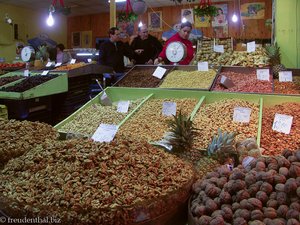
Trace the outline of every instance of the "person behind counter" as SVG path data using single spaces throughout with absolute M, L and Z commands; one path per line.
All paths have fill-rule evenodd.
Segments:
M 136 62 L 136 64 L 153 64 L 154 61 L 162 50 L 162 45 L 157 38 L 149 34 L 147 26 L 143 25 L 143 26 L 138 28 L 138 36 L 134 38 L 130 46 L 134 50 L 135 54 L 134 58 Z
M 100 45 L 99 52 L 99 64 L 102 65 L 108 66 L 113 68 L 114 72 L 118 73 L 122 73 L 125 71 L 124 60 L 124 56 L 126 56 L 130 59 L 133 59 L 134 55 L 133 51 L 130 47 L 128 43 L 123 43 L 120 39 L 119 37 L 120 33 L 119 29 L 116 27 L 111 27 L 108 32 L 109 36 L 109 40 L 105 41 Z
M 69 54 L 65 53 L 64 50 L 65 48 L 63 44 L 58 44 L 56 47 L 56 52 L 57 50 L 56 57 L 56 63 L 63 63 L 61 64 L 67 63 L 70 59 L 71 58 Z
M 192 42 L 188 40 L 189 38 L 189 36 L 192 30 L 192 25 L 191 23 L 187 21 L 187 22 L 181 24 L 180 26 L 180 30 L 170 38 L 169 39 L 165 44 L 162 51 L 159 55 L 157 59 L 155 59 L 154 64 L 158 64 L 164 61 L 167 61 L 166 53 L 166 49 L 169 43 L 174 42 L 179 42 L 183 43 L 186 47 L 186 49 L 187 53 L 185 58 L 178 63 L 181 65 L 187 65 L 190 63 L 194 56 L 194 51 Z

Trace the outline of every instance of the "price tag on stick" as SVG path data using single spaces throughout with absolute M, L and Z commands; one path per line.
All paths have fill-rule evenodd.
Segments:
M 113 124 L 100 124 L 100 125 L 97 129 L 95 133 L 93 134 L 92 138 L 94 141 L 103 142 L 111 142 L 114 138 L 118 130 L 118 126 Z
M 50 72 L 46 70 L 44 71 L 43 71 L 41 75 L 43 75 L 43 76 L 48 74 Z
M 214 51 L 220 53 L 224 53 L 224 45 L 214 45 Z
M 75 64 L 76 60 L 77 59 L 71 59 L 70 64 Z
M 280 71 L 279 74 L 279 82 L 293 82 L 292 71 Z
M 29 75 L 29 70 L 24 70 L 23 75 L 26 77 L 30 76 Z
M 57 63 L 56 62 L 55 67 L 58 67 L 62 65 L 62 63 Z
M 253 42 L 248 42 L 247 45 L 247 51 L 248 53 L 253 52 L 255 52 L 256 48 L 256 46 L 255 41 L 251 41 Z
M 234 108 L 233 121 L 237 122 L 248 123 L 250 122 L 250 118 L 251 112 L 252 110 L 250 108 L 242 107 L 236 107 Z
M 291 130 L 293 118 L 292 116 L 281 114 L 277 114 L 276 112 L 274 119 L 273 126 L 272 124 L 272 129 L 279 132 L 287 134 L 289 134 Z
M 158 66 L 155 71 L 154 70 L 153 76 L 158 78 L 161 79 L 162 79 L 162 78 L 164 75 L 166 71 L 166 69 L 162 67 L 160 67 Z
M 262 80 L 269 81 L 270 74 L 269 69 L 258 69 L 256 70 L 257 78 L 258 80 Z
M 127 113 L 129 108 L 130 101 L 119 101 L 118 103 L 117 110 L 118 112 L 123 113 Z
M 52 64 L 52 62 L 48 62 L 46 65 L 46 67 L 50 67 Z
M 209 62 L 198 62 L 198 71 L 208 71 L 209 70 L 208 63 Z
M 163 102 L 163 105 L 162 112 L 164 116 L 169 116 L 176 115 L 176 102 Z

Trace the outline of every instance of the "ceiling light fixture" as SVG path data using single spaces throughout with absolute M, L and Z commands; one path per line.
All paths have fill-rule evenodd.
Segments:
M 187 20 L 184 16 L 181 21 L 183 23 L 187 22 Z
M 142 27 L 143 25 L 144 24 L 140 21 L 138 25 L 138 27 Z
M 49 15 L 46 22 L 49 27 L 50 25 L 50 27 L 54 25 L 54 21 L 55 22 L 52 14 L 55 12 L 55 9 L 53 5 L 51 4 L 49 8 Z
M 126 0 L 115 0 L 115 3 L 126 2 Z M 108 0 L 108 3 L 110 3 L 110 0 Z
M 236 14 L 236 0 L 234 0 L 234 11 L 233 15 L 231 19 L 232 19 L 232 22 L 236 23 L 238 20 L 238 18 Z

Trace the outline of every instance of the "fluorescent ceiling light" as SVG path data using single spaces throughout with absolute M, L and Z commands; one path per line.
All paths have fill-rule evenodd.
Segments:
M 92 56 L 94 54 L 90 53 L 78 53 L 75 55 L 80 56 Z

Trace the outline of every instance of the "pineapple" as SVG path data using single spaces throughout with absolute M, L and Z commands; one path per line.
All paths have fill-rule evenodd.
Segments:
M 274 78 L 278 78 L 279 74 L 277 74 L 281 71 L 287 70 L 283 64 L 281 64 L 281 58 L 280 47 L 279 47 L 276 42 L 275 45 L 266 46 L 266 52 L 269 58 L 269 63 L 272 69 Z
M 239 158 L 238 153 L 235 148 L 235 139 L 236 133 L 228 133 L 226 132 L 222 133 L 221 129 L 218 129 L 218 135 L 214 136 L 210 145 L 209 145 L 207 150 L 208 156 L 211 156 L 222 164 L 226 163 L 229 160 L 233 160 L 236 166 L 239 162 Z

